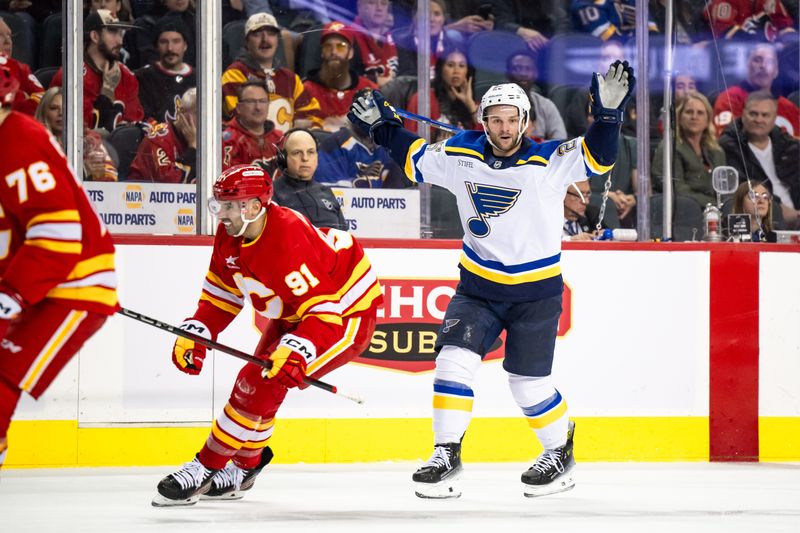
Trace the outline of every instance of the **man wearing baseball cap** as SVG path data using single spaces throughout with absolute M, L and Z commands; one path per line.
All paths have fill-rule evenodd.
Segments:
M 349 67 L 353 56 L 353 37 L 350 29 L 342 22 L 334 21 L 325 25 L 321 34 L 321 67 L 310 71 L 307 79 L 304 83 L 306 90 L 320 102 L 325 131 L 335 132 L 347 124 L 347 114 L 354 95 L 363 88 L 377 89 L 379 87 L 367 78 L 359 75 Z
M 89 14 L 84 21 L 84 66 L 83 89 L 84 93 L 83 109 L 84 125 L 91 129 L 103 128 L 110 132 L 124 121 L 130 123 L 141 121 L 145 116 L 138 96 L 139 86 L 135 76 L 120 60 L 124 30 L 136 27 L 129 24 L 121 23 L 109 10 L 100 9 Z M 59 69 L 51 82 L 51 86 L 60 87 L 62 83 L 63 70 Z
M 274 16 L 268 13 L 256 13 L 247 20 L 245 26 L 245 47 L 236 59 L 222 75 L 223 109 L 224 115 L 228 118 L 233 118 L 236 114 L 239 87 L 247 81 L 262 81 L 267 88 L 270 100 L 268 118 L 278 130 L 284 132 L 294 127 L 320 127 L 322 123 L 319 103 L 304 89 L 298 74 L 276 64 L 275 57 L 281 35 L 281 30 Z
M 164 17 L 157 22 L 154 29 L 155 45 L 159 58 L 134 72 L 140 85 L 139 95 L 143 106 L 146 119 L 156 122 L 165 122 L 176 118 L 176 104 L 187 90 L 196 86 L 196 75 L 194 69 L 184 59 L 188 46 L 189 34 L 188 29 L 181 19 L 174 17 Z

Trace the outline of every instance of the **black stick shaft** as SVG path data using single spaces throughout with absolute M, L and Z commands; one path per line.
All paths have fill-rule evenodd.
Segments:
M 260 359 L 241 351 L 179 328 L 125 308 L 121 308 L 118 313 L 133 319 L 204 345 L 208 347 L 257 365 L 269 370 L 272 366 L 272 361 Z M 304 383 L 332 393 L 337 395 L 338 389 L 334 386 L 326 383 L 309 377 L 304 377 Z

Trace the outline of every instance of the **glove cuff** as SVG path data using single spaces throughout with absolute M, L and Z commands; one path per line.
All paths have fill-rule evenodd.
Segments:
M 624 121 L 624 109 L 608 108 L 597 106 L 592 102 L 590 110 L 595 121 L 607 124 L 622 124 Z

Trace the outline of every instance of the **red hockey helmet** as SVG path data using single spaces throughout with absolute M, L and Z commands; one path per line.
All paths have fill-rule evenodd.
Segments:
M 8 66 L 6 57 L 4 55 L 0 55 L 0 106 L 4 106 L 11 105 L 19 88 L 19 81 L 13 74 L 11 70 Z
M 215 199 L 219 201 L 246 200 L 252 198 L 258 198 L 265 207 L 269 203 L 273 195 L 272 179 L 264 169 L 258 166 L 242 164 L 232 167 L 222 173 L 213 185 L 213 194 Z

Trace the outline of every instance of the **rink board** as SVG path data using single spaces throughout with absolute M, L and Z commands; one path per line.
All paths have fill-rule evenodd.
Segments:
M 617 461 L 800 460 L 800 339 L 798 306 L 800 259 L 797 247 L 726 248 L 722 245 L 597 244 L 565 246 L 561 267 L 568 287 L 552 377 L 578 423 L 576 457 L 585 461 Z M 170 363 L 171 335 L 116 315 L 86 346 L 38 403 L 24 397 L 11 428 L 7 466 L 111 466 L 173 464 L 186 460 L 203 444 L 213 417 L 226 402 L 240 362 L 221 353 L 210 356 L 200 377 L 181 374 Z M 435 331 L 458 276 L 459 243 L 443 241 L 368 241 L 368 253 L 384 284 L 387 298 L 380 322 L 386 327 L 372 354 L 325 377 L 327 381 L 367 399 L 364 407 L 315 389 L 289 392 L 271 442 L 279 462 L 344 462 L 418 459 L 429 454 L 432 369 L 430 330 Z M 210 239 L 174 240 L 170 246 L 127 238 L 118 247 L 117 265 L 123 306 L 175 325 L 192 313 L 210 257 Z M 465 438 L 465 456 L 478 461 L 525 461 L 537 453 L 537 445 L 511 397 L 502 365 L 502 347 L 486 357 L 475 383 L 474 420 Z M 247 308 L 218 340 L 244 351 L 252 350 L 258 339 L 253 312 Z M 739 313 L 735 296 L 749 286 L 756 313 L 745 305 Z M 733 365 L 739 356 L 752 365 Z M 712 310 L 724 316 L 715 323 Z

